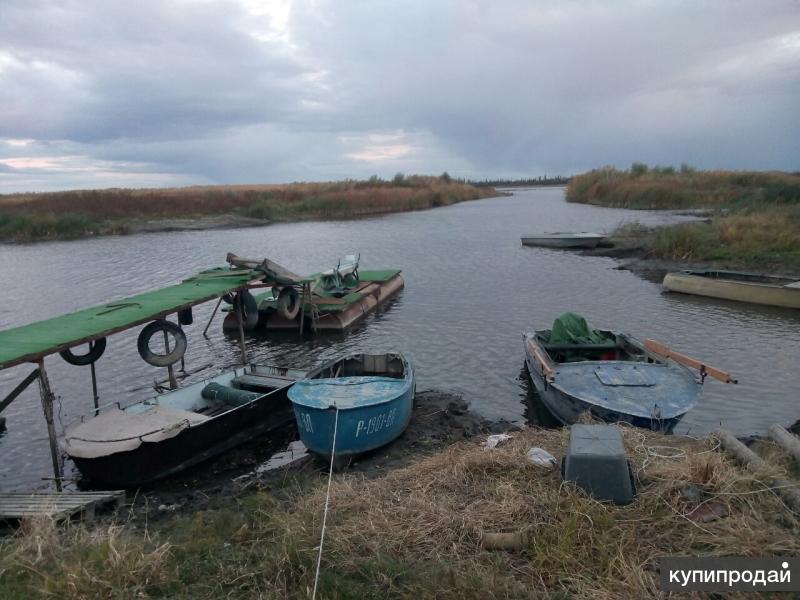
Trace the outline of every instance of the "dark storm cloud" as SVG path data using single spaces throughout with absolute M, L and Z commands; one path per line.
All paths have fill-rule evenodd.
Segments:
M 184 0 L 113 3 L 98 1 L 3 1 L 0 10 L 0 190 L 115 185 L 114 174 L 127 185 L 327 179 L 401 172 L 448 172 L 465 176 L 515 176 L 570 172 L 606 164 L 628 165 L 635 160 L 668 165 L 686 161 L 701 167 L 798 169 L 800 130 L 796 99 L 800 94 L 800 5 L 797 1 L 633 2 L 429 2 L 302 0 L 205 2 Z

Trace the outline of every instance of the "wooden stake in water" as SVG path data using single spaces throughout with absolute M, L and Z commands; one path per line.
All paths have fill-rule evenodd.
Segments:
M 55 481 L 57 490 L 61 491 L 63 478 L 59 459 L 56 435 L 53 418 L 53 410 L 54 396 L 50 388 L 48 378 L 44 366 L 44 362 L 42 358 L 39 361 L 39 379 L 40 393 L 43 410 L 47 426 Z

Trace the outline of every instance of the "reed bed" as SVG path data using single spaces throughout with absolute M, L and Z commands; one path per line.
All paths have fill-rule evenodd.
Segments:
M 568 201 L 634 209 L 709 209 L 710 221 L 662 227 L 642 236 L 642 244 L 647 253 L 656 258 L 686 262 L 698 261 L 736 268 L 740 266 L 763 269 L 768 266 L 793 271 L 800 269 L 800 173 L 758 172 L 696 171 L 684 165 L 680 170 L 669 167 L 650 167 L 637 163 L 628 171 L 611 168 L 599 169 L 574 177 L 567 188 Z M 631 232 L 623 229 L 615 236 L 624 237 Z
M 272 221 L 288 221 L 310 219 L 346 219 L 384 213 L 426 209 L 496 195 L 492 188 L 480 188 L 446 177 L 404 176 L 391 182 L 374 178 L 364 181 L 351 180 L 339 182 L 190 187 L 166 189 L 125 189 L 81 190 L 47 193 L 0 195 L 0 240 L 29 241 L 52 238 L 69 238 L 112 233 L 125 233 L 132 224 L 139 220 L 176 219 L 228 214 Z
M 786 477 L 782 464 L 753 473 L 739 468 L 717 450 L 716 440 L 661 435 L 625 427 L 622 432 L 640 493 L 632 504 L 623 507 L 597 502 L 570 484 L 562 483 L 557 472 L 542 469 L 525 460 L 526 451 L 533 446 L 544 447 L 559 458 L 566 448 L 566 431 L 527 429 L 493 450 L 484 450 L 476 440 L 466 441 L 373 480 L 347 473 L 334 477 L 319 586 L 321 598 L 577 598 L 596 599 L 658 597 L 658 557 L 673 555 L 795 556 L 800 550 L 800 523 L 766 482 L 776 474 Z M 180 515 L 151 525 L 147 536 L 132 530 L 73 535 L 68 532 L 48 537 L 41 554 L 26 532 L 0 547 L 0 596 L 12 591 L 79 598 L 90 582 L 99 582 L 100 597 L 241 598 L 307 598 L 312 588 L 327 480 L 319 474 L 271 482 L 269 490 L 230 499 L 213 509 Z M 518 550 L 487 550 L 481 543 L 483 532 L 525 532 L 528 541 Z M 111 568 L 118 553 L 133 565 L 129 577 Z M 722 517 L 711 520 L 696 518 L 704 506 Z M 107 593 L 109 581 L 117 585 L 115 597 Z
M 697 171 L 685 165 L 680 170 L 670 167 L 649 167 L 640 163 L 635 163 L 629 171 L 608 167 L 590 171 L 572 178 L 567 187 L 566 194 L 568 201 L 634 209 L 671 209 L 704 208 L 750 209 L 766 205 L 790 205 L 800 203 L 800 173 L 744 171 Z

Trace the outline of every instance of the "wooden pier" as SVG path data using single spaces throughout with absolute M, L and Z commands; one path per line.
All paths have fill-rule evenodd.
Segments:
M 85 522 L 93 522 L 96 507 L 111 504 L 118 509 L 124 502 L 126 497 L 124 489 L 114 491 L 80 492 L 0 492 L 0 520 L 14 520 L 33 517 L 49 517 L 59 520 L 68 519 L 78 515 Z

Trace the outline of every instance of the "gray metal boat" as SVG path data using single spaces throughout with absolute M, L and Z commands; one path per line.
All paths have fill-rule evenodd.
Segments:
M 627 422 L 636 426 L 667 432 L 671 431 L 683 416 L 696 404 L 705 376 L 709 375 L 727 382 L 736 382 L 729 374 L 678 353 L 650 339 L 643 343 L 627 334 L 602 330 L 592 331 L 593 339 L 576 340 L 571 343 L 553 342 L 552 329 L 524 333 L 526 361 L 531 380 L 545 406 L 564 424 L 574 424 L 583 412 L 590 412 L 594 417 L 611 422 Z M 699 380 L 688 367 L 699 368 Z
M 521 236 L 521 241 L 524 246 L 534 246 L 554 248 L 595 248 L 600 242 L 605 240 L 606 236 L 602 234 L 587 232 L 577 232 L 573 233 L 561 232 L 532 234 Z

